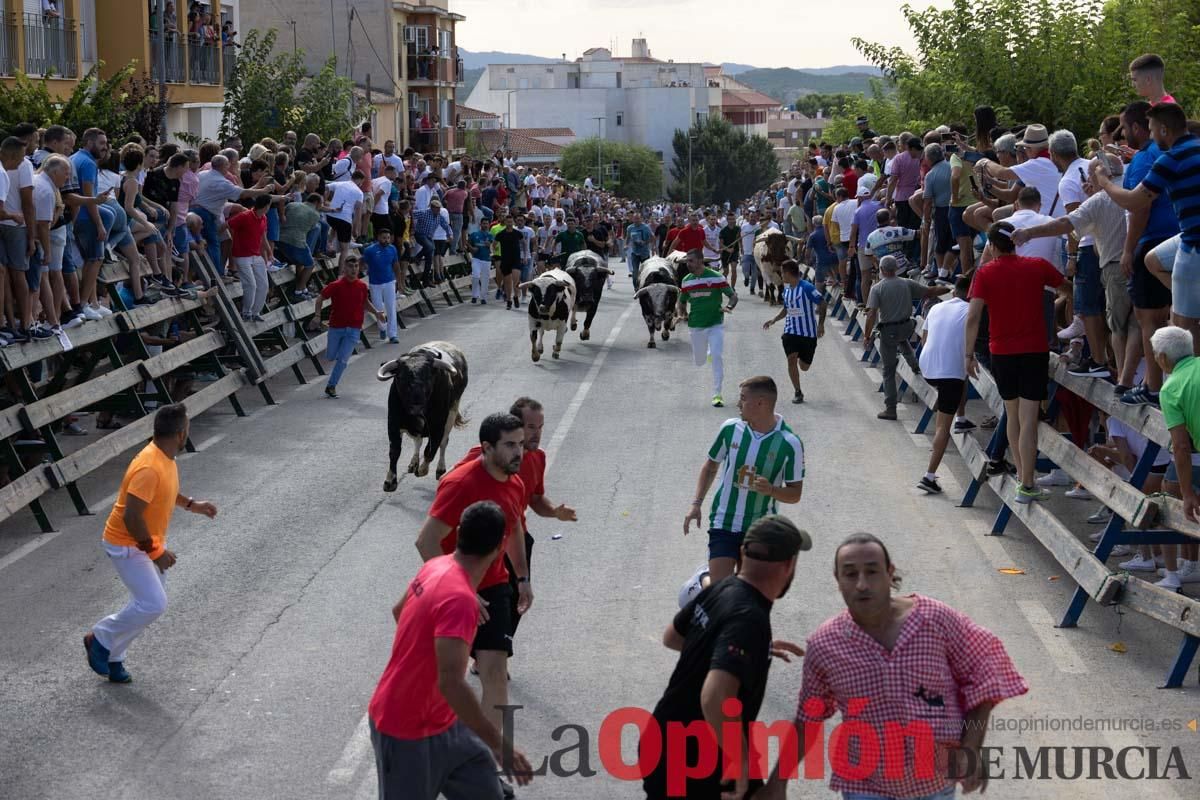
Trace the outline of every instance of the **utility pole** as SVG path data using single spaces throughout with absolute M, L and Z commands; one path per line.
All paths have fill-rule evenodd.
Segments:
M 592 117 L 597 123 L 597 171 L 596 175 L 597 187 L 603 183 L 601 157 L 602 151 L 602 143 L 601 126 L 606 117 L 602 116 Z
M 293 33 L 293 55 L 297 55 L 298 51 L 297 24 L 296 20 L 292 19 L 287 22 L 291 25 Z
M 165 6 L 166 0 L 157 0 L 156 6 L 157 10 L 158 30 L 156 34 L 159 39 L 159 50 L 157 56 L 157 65 L 159 76 L 159 144 L 165 144 L 167 135 L 167 98 L 166 75 L 166 51 L 167 43 L 165 25 Z

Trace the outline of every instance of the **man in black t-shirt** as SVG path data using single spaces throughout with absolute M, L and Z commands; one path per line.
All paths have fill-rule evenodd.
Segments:
M 749 779 L 747 725 L 756 719 L 765 693 L 771 656 L 803 655 L 797 645 L 772 640 L 770 614 L 773 602 L 786 594 L 794 576 L 798 552 L 811 549 L 811 537 L 782 515 L 768 515 L 757 520 L 747 531 L 742 544 L 740 572 L 704 589 L 678 613 L 662 638 L 666 646 L 681 653 L 667 687 L 652 714 L 660 736 L 665 738 L 668 724 L 707 721 L 718 743 L 723 722 L 742 723 L 742 763 L 726 766 L 720 750 L 712 776 L 687 779 L 683 795 L 690 800 L 720 800 L 723 771 L 739 776 L 735 785 L 748 797 L 763 781 Z M 684 763 L 667 763 L 664 756 L 642 783 L 648 800 L 668 797 L 668 772 L 683 770 Z M 721 705 L 731 697 L 741 702 L 741 716 L 725 717 Z M 699 748 L 696 738 L 687 738 L 686 765 L 696 765 Z
M 500 257 L 499 270 L 502 277 L 502 289 L 505 295 L 507 309 L 520 308 L 519 297 L 516 291 L 521 264 L 521 254 L 524 234 L 513 227 L 514 221 L 512 216 L 507 216 L 504 221 L 505 228 L 496 234 L 495 239 L 500 249 Z
M 608 251 L 609 230 L 607 225 L 601 220 L 599 214 L 592 216 L 592 226 L 587 235 L 588 248 L 604 259 L 603 263 L 607 263 Z
M 189 158 L 182 153 L 175 153 L 165 165 L 147 172 L 143 184 L 142 193 L 145 198 L 167 210 L 168 217 L 163 227 L 162 234 L 165 241 L 173 244 L 182 253 L 176 241 L 175 233 L 179 219 L 178 199 L 182 175 L 188 170 Z M 183 244 L 186 250 L 186 239 Z

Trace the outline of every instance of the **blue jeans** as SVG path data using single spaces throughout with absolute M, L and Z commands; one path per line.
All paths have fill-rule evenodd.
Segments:
M 334 365 L 327 386 L 336 387 L 353 353 L 360 336 L 360 329 L 348 327 L 346 328 L 332 328 L 328 329 L 326 360 L 334 362 Z
M 748 281 L 749 288 L 752 294 L 760 281 L 758 273 L 756 260 L 752 254 L 743 254 L 741 258 L 741 264 L 744 276 Z
M 423 261 L 423 277 L 427 278 L 431 277 L 434 254 L 435 254 L 435 244 L 432 238 L 416 234 L 414 239 L 420 244 L 422 249 L 421 254 Z
M 203 235 L 206 245 L 206 252 L 215 268 L 218 275 L 224 275 L 224 269 L 221 257 L 221 245 L 218 232 L 217 218 L 211 212 L 201 207 L 190 209 L 199 216 L 203 223 Z
M 272 243 L 277 242 L 279 237 L 280 227 L 278 208 L 273 205 L 269 209 L 267 215 L 267 240 Z
M 328 236 L 330 228 L 329 224 L 322 218 L 318 225 L 309 232 L 306 238 L 310 253 L 324 255 L 328 242 Z
M 104 251 L 104 244 L 98 239 L 96 226 L 88 209 L 81 207 L 73 223 L 74 229 L 82 259 L 86 262 L 100 261 L 103 257 Z M 106 205 L 99 205 L 97 209 L 101 222 L 107 233 L 111 234 L 115 221 L 113 211 Z
M 449 252 L 456 255 L 459 252 L 461 240 L 464 218 L 463 213 L 450 213 L 450 219 L 452 234 Z

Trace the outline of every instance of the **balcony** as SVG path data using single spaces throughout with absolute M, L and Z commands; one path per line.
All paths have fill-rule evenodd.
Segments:
M 222 48 L 222 67 L 224 84 L 228 85 L 231 79 L 236 63 L 236 47 L 227 45 Z
M 0 13 L 0 75 L 10 76 L 14 74 L 18 66 L 18 62 L 16 50 L 16 28 L 10 16 Z
M 177 32 L 169 30 L 166 35 L 165 46 L 165 53 L 161 52 L 164 44 L 157 30 L 149 30 L 150 54 L 150 70 L 151 76 L 154 81 L 164 80 L 168 83 L 185 83 L 187 79 L 186 66 L 186 49 Z M 165 67 L 165 78 L 162 71 Z
M 194 84 L 211 85 L 219 85 L 221 81 L 220 53 L 221 47 L 216 43 L 202 41 L 198 36 L 190 35 L 187 49 L 189 69 L 188 73 L 190 82 Z
M 77 22 L 72 19 L 51 17 L 26 13 L 23 17 L 25 52 L 25 72 L 30 75 L 38 75 L 72 79 L 79 78 L 77 46 Z
M 425 81 L 449 84 L 460 84 L 464 82 L 464 68 L 462 59 L 455 57 L 446 57 L 431 55 L 420 55 L 410 52 L 406 55 L 407 65 L 407 75 L 409 81 Z

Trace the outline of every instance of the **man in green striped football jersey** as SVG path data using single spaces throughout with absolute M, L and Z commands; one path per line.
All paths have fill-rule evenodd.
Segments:
M 727 420 L 723 425 L 700 472 L 695 499 L 685 519 L 684 534 L 688 535 L 692 521 L 700 524 L 702 502 L 715 478 L 720 481 L 710 509 L 709 541 L 709 568 L 711 582 L 715 583 L 732 574 L 736 565 L 745 532 L 755 520 L 777 511 L 777 503 L 793 504 L 800 501 L 805 470 L 803 443 L 776 412 L 777 390 L 774 380 L 767 375 L 745 379 L 740 385 L 738 406 L 741 417 Z

